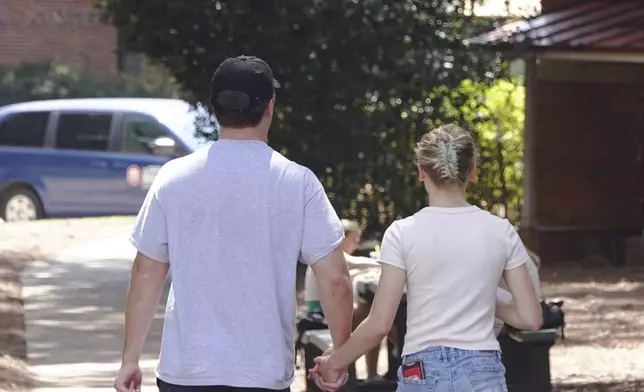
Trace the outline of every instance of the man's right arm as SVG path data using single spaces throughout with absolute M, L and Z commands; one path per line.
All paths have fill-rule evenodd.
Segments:
M 350 335 L 352 325 L 353 303 L 352 285 L 347 264 L 344 256 L 344 252 L 338 247 L 328 255 L 315 263 L 311 267 L 317 280 L 322 308 L 327 323 L 333 340 L 334 347 L 339 347 L 347 341 Z
M 318 289 L 322 306 L 333 340 L 334 347 L 339 347 L 349 338 L 351 331 L 353 306 L 352 287 L 348 267 L 340 245 L 344 237 L 344 232 L 341 222 L 331 204 L 321 183 L 311 171 L 307 170 L 304 178 L 305 190 L 304 221 L 300 260 L 311 267 L 318 283 Z

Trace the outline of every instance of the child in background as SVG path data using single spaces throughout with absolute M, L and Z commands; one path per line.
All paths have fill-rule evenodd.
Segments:
M 352 255 L 360 246 L 362 230 L 359 224 L 354 221 L 343 219 L 342 222 L 345 237 L 341 245 L 342 249 L 345 253 L 345 257 L 353 278 L 359 271 L 363 271 L 372 268 L 381 268 L 376 260 L 365 257 L 357 257 Z M 322 309 L 318 289 L 317 281 L 310 267 L 306 270 L 304 289 L 304 295 L 309 315 L 315 313 L 322 314 Z M 365 355 L 366 365 L 368 378 L 373 379 L 378 377 L 377 369 L 379 353 L 379 345 Z M 354 291 L 354 316 L 353 320 L 354 328 L 362 322 L 367 316 L 370 310 L 370 304 L 357 300 L 357 296 Z

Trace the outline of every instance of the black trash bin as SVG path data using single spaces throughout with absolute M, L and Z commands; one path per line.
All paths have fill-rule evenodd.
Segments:
M 550 369 L 550 349 L 556 341 L 557 333 L 556 329 L 545 329 L 537 332 L 518 332 L 509 334 L 505 333 L 498 337 L 502 352 L 502 360 L 506 368 L 506 378 L 509 392 L 552 392 Z

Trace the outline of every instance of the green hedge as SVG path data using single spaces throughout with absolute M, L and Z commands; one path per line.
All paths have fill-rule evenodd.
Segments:
M 147 75 L 136 77 L 124 75 L 113 79 L 101 79 L 85 71 L 72 69 L 52 63 L 27 63 L 16 67 L 0 67 L 0 106 L 14 103 L 38 100 L 74 98 L 109 97 L 179 97 L 179 91 L 171 78 L 166 77 L 160 73 L 152 73 Z

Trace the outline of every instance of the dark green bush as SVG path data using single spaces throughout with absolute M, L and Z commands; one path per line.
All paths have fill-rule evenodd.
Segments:
M 177 97 L 179 93 L 172 79 L 161 74 L 152 72 L 145 76 L 135 77 L 125 75 L 114 79 L 102 79 L 82 70 L 75 70 L 52 63 L 26 63 L 16 67 L 0 67 L 0 106 L 20 102 L 50 99 L 108 97 Z

